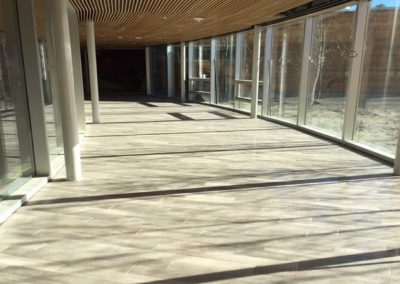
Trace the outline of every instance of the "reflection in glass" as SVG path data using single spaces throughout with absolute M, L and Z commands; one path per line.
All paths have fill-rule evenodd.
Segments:
M 47 13 L 45 13 L 45 6 L 43 1 L 34 1 L 35 16 L 40 63 L 43 92 L 43 99 L 44 105 L 47 140 L 49 148 L 50 161 L 52 162 L 63 153 L 62 133 L 60 113 L 58 104 L 59 100 L 54 96 L 58 93 L 51 90 L 56 90 L 55 81 L 57 76 L 52 76 L 52 72 L 50 70 L 50 65 L 55 66 L 54 57 L 49 56 L 55 49 L 52 38 L 53 34 L 47 30 L 51 25 L 50 25 Z
M 367 34 L 365 45 L 364 60 L 355 131 L 354 140 L 358 142 L 394 156 L 399 135 L 400 123 L 400 1 L 376 0 L 371 1 L 371 8 L 368 21 Z
M 273 28 L 272 47 L 270 85 L 270 108 L 271 116 L 290 121 L 296 123 L 298 114 L 298 98 L 301 76 L 304 39 L 304 20 L 292 23 L 281 25 Z
M 238 44 L 240 44 L 239 48 L 240 56 L 240 60 L 238 76 L 236 84 L 236 89 L 237 95 L 235 107 L 242 110 L 249 112 L 251 108 L 252 76 L 253 55 L 254 35 L 254 30 L 239 33 Z
M 0 198 L 11 193 L 15 189 L 12 182 L 21 177 L 31 176 L 32 172 L 32 156 L 30 127 L 27 104 L 25 82 L 23 71 L 22 58 L 20 47 L 20 36 L 19 32 L 16 8 L 16 1 L 4 0 L 0 0 Z
M 167 88 L 167 50 L 166 46 L 158 46 L 150 48 L 151 64 L 151 74 L 152 90 L 152 94 L 158 96 L 167 96 L 168 93 Z
M 344 9 L 314 17 L 313 28 L 312 48 L 310 59 L 311 64 L 309 76 L 306 121 L 306 125 L 337 136 L 341 136 L 343 131 L 344 117 L 348 76 L 351 60 L 350 56 L 353 43 L 353 37 L 356 15 L 355 5 Z
M 193 61 L 188 64 L 192 64 L 192 71 L 190 85 L 190 95 L 191 99 L 204 102 L 211 102 L 211 94 L 210 96 L 211 88 L 211 39 L 202 40 L 194 41 L 192 46 L 193 50 Z
M 231 34 L 233 35 L 223 36 L 218 38 L 216 42 L 217 42 L 216 51 L 216 90 L 217 94 L 216 95 L 218 104 L 227 105 L 232 107 L 234 106 L 235 78 L 235 64 L 236 42 L 236 34 Z
M 194 41 L 193 44 L 193 72 L 192 76 L 195 78 L 211 78 L 211 41 L 210 39 L 206 39 L 204 40 Z
M 181 49 L 180 45 L 175 45 L 173 46 L 174 54 L 174 79 L 174 97 L 179 98 L 180 98 L 181 92 Z
M 240 58 L 241 60 L 240 67 L 241 65 L 240 72 L 240 80 L 252 80 L 252 68 L 253 54 L 254 32 L 252 29 L 251 31 L 243 32 L 241 34 L 241 54 Z
M 192 99 L 203 102 L 210 102 L 210 87 L 211 81 L 208 79 L 195 79 L 191 81 L 191 85 Z

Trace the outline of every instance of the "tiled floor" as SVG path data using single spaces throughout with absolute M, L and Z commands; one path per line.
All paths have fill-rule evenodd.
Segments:
M 147 104 L 132 102 L 101 102 L 102 125 L 89 124 L 82 150 L 85 181 L 74 183 L 59 180 L 47 186 L 0 228 L 0 283 L 353 283 L 400 283 L 400 179 L 391 175 L 391 168 L 327 142 L 263 120 L 252 120 L 241 114 L 194 104 L 184 106 L 169 102 L 151 102 Z

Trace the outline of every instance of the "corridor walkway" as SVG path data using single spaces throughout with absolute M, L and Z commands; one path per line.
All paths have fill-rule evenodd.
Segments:
M 145 102 L 101 102 L 102 125 L 89 124 L 82 150 L 84 180 L 76 183 L 65 182 L 62 177 L 50 183 L 0 228 L 0 283 L 266 283 L 400 283 L 400 179 L 391 176 L 392 168 L 323 140 L 262 120 L 252 120 L 241 114 L 197 104 L 149 101 Z M 90 121 L 90 105 L 86 104 L 87 112 Z

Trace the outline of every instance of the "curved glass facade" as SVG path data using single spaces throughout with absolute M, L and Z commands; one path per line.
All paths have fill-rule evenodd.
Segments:
M 32 162 L 32 145 L 31 134 L 23 65 L 16 1 L 0 0 L 0 200 L 17 189 L 24 180 L 18 180 L 22 177 L 30 177 L 33 171 Z
M 372 0 L 333 8 L 298 18 L 263 27 L 261 34 L 261 53 L 258 59 L 260 71 L 258 105 L 258 114 L 287 122 L 293 125 L 308 129 L 376 153 L 386 159 L 391 160 L 395 157 L 400 125 L 400 24 L 399 1 L 381 0 Z M 224 106 L 250 112 L 252 88 L 252 78 L 254 43 L 254 29 L 222 36 L 190 42 L 188 62 L 190 99 Z

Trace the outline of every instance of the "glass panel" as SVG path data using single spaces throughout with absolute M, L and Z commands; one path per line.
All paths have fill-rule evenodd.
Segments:
M 0 0 L 0 198 L 11 193 L 15 189 L 11 183 L 21 177 L 31 176 L 32 172 L 32 153 L 30 125 L 29 120 L 25 85 L 20 44 L 20 34 L 18 24 L 18 18 L 16 8 L 16 1 L 6 0 Z
M 260 45 L 260 57 L 259 76 L 259 80 L 261 83 L 264 79 L 264 66 L 265 46 L 266 28 L 265 28 L 261 30 Z M 259 99 L 263 97 L 259 95 Z
M 151 73 L 152 91 L 153 95 L 160 96 L 167 96 L 167 53 L 166 46 L 159 46 L 157 47 L 153 47 L 149 50 L 151 50 Z
M 300 21 L 291 24 L 287 24 L 279 26 L 273 28 L 273 40 L 271 65 L 270 100 L 271 116 L 276 117 L 296 123 L 298 114 L 298 98 L 300 85 L 304 39 L 304 21 Z
M 193 42 L 193 74 L 192 74 L 194 78 L 211 78 L 211 39 L 204 39 L 206 40 L 201 40 Z
M 61 154 L 63 153 L 62 133 L 60 113 L 59 111 L 58 98 L 56 98 L 57 92 L 52 92 L 57 88 L 51 85 L 55 85 L 56 76 L 53 77 L 50 70 L 50 61 L 53 62 L 51 65 L 55 65 L 53 56 L 50 56 L 51 52 L 54 52 L 53 38 L 48 39 L 48 36 L 52 36 L 52 33 L 47 31 L 50 19 L 48 19 L 45 10 L 44 2 L 35 0 L 34 3 L 36 23 L 41 69 L 41 74 L 43 89 L 43 94 L 42 94 L 44 103 L 47 138 L 49 149 L 50 161 L 52 161 Z
M 350 64 L 351 60 L 350 56 L 353 44 L 353 37 L 356 14 L 356 4 L 344 9 L 314 17 L 312 47 L 310 59 L 311 64 L 309 76 L 306 121 L 307 125 L 336 136 L 341 136 L 343 131 L 344 116 L 346 99 L 346 91 Z
M 238 83 L 238 90 L 239 98 L 244 98 L 251 99 L 252 85 L 252 83 L 250 82 L 246 83 Z
M 217 103 L 234 107 L 235 83 L 235 64 L 236 42 L 236 34 L 225 36 L 217 38 L 216 49 L 216 91 Z
M 400 5 L 400 1 L 386 0 L 372 0 L 371 7 L 367 29 L 367 36 L 365 46 L 364 61 L 356 123 L 354 140 L 365 145 L 369 146 L 393 156 L 395 155 L 397 139 L 399 137 L 400 117 Z
M 242 34 L 241 49 L 241 62 L 240 75 L 239 79 L 244 80 L 251 80 L 252 78 L 252 69 L 253 49 L 254 37 L 254 33 L 253 31 L 249 31 L 247 32 L 243 32 Z
M 174 45 L 174 92 L 175 90 L 174 95 L 176 98 L 180 98 L 181 94 L 181 49 L 180 45 L 176 45 L 175 47 Z
M 191 87 L 192 93 L 191 91 L 192 99 L 195 100 L 205 102 L 210 102 L 210 79 L 205 79 L 201 80 L 191 80 Z

